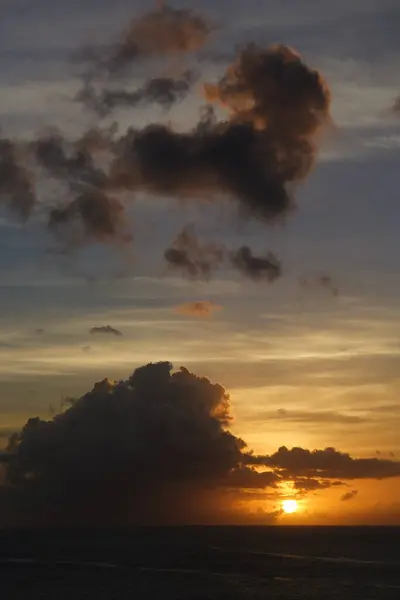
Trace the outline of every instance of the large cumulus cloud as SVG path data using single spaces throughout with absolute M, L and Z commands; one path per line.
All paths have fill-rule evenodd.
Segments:
M 8 468 L 8 481 L 15 505 L 19 507 L 21 514 L 35 513 L 37 518 L 74 518 L 81 522 L 100 515 L 103 523 L 117 513 L 125 520 L 133 522 L 155 518 L 161 521 L 179 519 L 179 511 L 200 512 L 197 495 L 208 490 L 239 485 L 243 477 L 250 486 L 256 485 L 257 473 L 251 469 L 235 473 L 242 463 L 244 442 L 230 433 L 226 428 L 230 420 L 228 395 L 221 386 L 194 375 L 183 368 L 172 374 L 170 363 L 156 363 L 137 369 L 127 381 L 112 382 L 106 379 L 96 384 L 92 390 L 50 421 L 35 418 L 28 421 L 13 446 L 15 454 Z M 182 507 L 175 510 L 174 502 Z
M 68 408 L 47 421 L 39 418 L 30 418 L 20 433 L 12 436 L 7 452 L 0 457 L 5 466 L 5 481 L 0 489 L 3 518 L 9 523 L 62 523 L 83 524 L 215 522 L 239 520 L 244 508 L 239 507 L 238 500 L 270 488 L 278 493 L 281 482 L 290 481 L 298 494 L 342 485 L 350 479 L 400 477 L 400 462 L 383 459 L 358 459 L 331 449 L 311 451 L 299 448 L 288 449 L 283 447 L 271 455 L 257 456 L 247 450 L 245 442 L 228 431 L 231 420 L 229 396 L 224 388 L 183 368 L 173 372 L 171 363 L 161 362 L 138 368 L 127 380 L 114 382 L 106 379 L 96 384 L 90 392 L 70 402 Z

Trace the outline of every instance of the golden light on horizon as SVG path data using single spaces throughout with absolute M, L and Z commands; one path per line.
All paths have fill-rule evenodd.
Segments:
M 283 512 L 286 514 L 292 514 L 298 511 L 298 505 L 297 501 L 292 499 L 287 499 L 289 500 L 283 500 L 281 504 Z

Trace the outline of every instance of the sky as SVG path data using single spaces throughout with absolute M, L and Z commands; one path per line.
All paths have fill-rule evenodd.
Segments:
M 85 45 L 109 45 L 130 20 L 149 11 L 149 1 L 93 0 L 60 4 L 44 0 L 0 0 L 0 124 L 2 136 L 22 143 L 37 138 L 46 127 L 57 127 L 67 139 L 76 139 L 88 129 L 118 123 L 120 130 L 162 122 L 182 132 L 195 126 L 204 97 L 201 82 L 218 82 L 238 50 L 251 40 L 263 48 L 279 43 L 293 47 L 310 68 L 318 70 L 331 91 L 330 122 L 319 135 L 316 162 L 311 172 L 293 187 L 296 206 L 275 223 L 240 215 L 236 204 L 224 197 L 207 201 L 177 200 L 175 193 L 155 193 L 155 189 L 124 190 L 121 197 L 126 205 L 126 227 L 133 236 L 132 245 L 89 239 L 65 252 L 46 223 L 46 207 L 69 202 L 72 191 L 41 172 L 37 184 L 38 203 L 31 218 L 22 223 L 0 202 L 0 447 L 33 416 L 47 421 L 64 409 L 66 397 L 80 398 L 104 378 L 127 381 L 135 369 L 152 362 L 167 361 L 220 385 L 230 394 L 231 434 L 242 439 L 260 460 L 240 467 L 260 475 L 261 465 L 279 475 L 272 483 L 252 489 L 241 483 L 236 489 L 234 521 L 335 524 L 364 523 L 400 524 L 400 440 L 398 434 L 400 419 L 400 319 L 398 161 L 400 146 L 400 120 L 392 107 L 400 92 L 400 9 L 397 0 L 322 0 L 233 0 L 171 1 L 173 8 L 195 11 L 217 24 L 204 47 L 200 83 L 168 110 L 152 102 L 117 109 L 102 120 L 75 98 L 83 83 L 70 56 Z M 246 245 L 259 257 L 273 251 L 283 268 L 275 280 L 253 278 L 226 260 L 207 277 L 192 277 L 168 264 L 162 255 L 183 228 L 194 222 L 198 238 L 233 250 Z M 283 464 L 270 458 L 282 447 L 310 450 L 332 448 L 357 460 L 371 459 L 361 476 Z M 139 88 L 153 72 L 170 77 L 182 71 L 184 59 L 162 55 L 160 60 L 134 62 L 129 83 Z M 296 497 L 300 509 L 293 515 L 281 514 L 281 500 Z M 300 483 L 304 477 L 320 482 L 310 489 Z M 219 494 L 218 505 L 232 501 Z M 148 446 L 158 445 L 149 433 Z M 108 391 L 118 397 L 129 392 Z

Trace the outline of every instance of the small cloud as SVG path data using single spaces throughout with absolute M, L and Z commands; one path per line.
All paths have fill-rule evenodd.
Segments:
M 278 258 L 271 251 L 264 257 L 255 256 L 250 248 L 246 246 L 243 246 L 232 254 L 231 259 L 233 266 L 241 272 L 245 276 L 255 280 L 266 280 L 272 283 L 281 276 L 282 272 L 281 264 Z
M 205 242 L 199 239 L 196 233 L 193 225 L 187 225 L 176 237 L 170 247 L 165 250 L 164 257 L 170 268 L 181 271 L 182 274 L 190 278 L 208 278 L 211 274 L 219 265 L 222 261 L 224 257 L 224 249 L 215 244 Z
M 196 301 L 177 306 L 173 309 L 178 313 L 187 316 L 194 317 L 207 318 L 212 317 L 213 313 L 217 311 L 221 310 L 222 307 L 210 301 Z
M 123 336 L 122 332 L 117 329 L 114 328 L 109 325 L 105 325 L 107 326 L 92 327 L 89 331 L 90 335 L 100 334 L 108 334 L 116 336 Z
M 358 492 L 357 490 L 353 490 L 341 496 L 341 501 L 349 501 L 353 499 L 357 496 Z
M 83 346 L 82 348 L 82 352 L 89 353 L 91 350 L 91 346 Z
M 44 334 L 45 330 L 42 328 L 36 328 L 34 331 L 35 335 L 41 336 L 40 335 Z

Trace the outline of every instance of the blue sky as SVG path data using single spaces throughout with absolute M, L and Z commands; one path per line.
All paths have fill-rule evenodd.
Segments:
M 314 447 L 333 446 L 365 456 L 379 451 L 400 453 L 398 434 L 399 417 L 400 285 L 398 274 L 400 205 L 398 196 L 400 122 L 389 110 L 400 89 L 400 8 L 397 0 L 318 1 L 314 0 L 228 0 L 194 2 L 173 2 L 200 10 L 220 22 L 221 30 L 212 41 L 214 48 L 229 51 L 237 44 L 251 39 L 266 45 L 279 41 L 295 47 L 310 65 L 321 70 L 332 90 L 335 131 L 324 137 L 316 169 L 296 193 L 298 207 L 285 226 L 270 229 L 254 222 L 240 223 L 230 206 L 181 206 L 164 199 L 137 198 L 130 210 L 135 243 L 133 255 L 96 245 L 67 258 L 46 252 L 53 240 L 44 232 L 39 210 L 34 221 L 21 228 L 5 212 L 0 215 L 0 436 L 21 425 L 29 415 L 49 415 L 49 405 L 58 406 L 63 396 L 85 392 L 96 379 L 125 377 L 137 366 L 154 360 L 169 360 L 222 383 L 231 393 L 236 419 L 233 429 L 258 451 L 271 451 L 281 444 Z M 0 123 L 4 134 L 26 139 L 46 125 L 55 124 L 70 136 L 90 124 L 89 117 L 72 99 L 79 86 L 67 58 L 84 41 L 108 39 L 148 3 L 96 0 L 61 4 L 47 1 L 0 0 Z M 189 282 L 168 274 L 161 260 L 163 250 L 183 225 L 194 220 L 206 238 L 223 240 L 228 245 L 248 243 L 255 251 L 275 250 L 283 258 L 284 278 L 272 286 L 249 283 L 228 270 L 222 270 L 209 282 Z M 176 305 L 195 300 L 212 300 L 223 307 L 211 320 L 196 320 L 174 313 Z M 331 297 L 324 289 L 302 290 L 297 279 L 320 272 L 328 273 L 340 289 L 339 297 Z M 189 127 L 196 115 L 198 98 L 189 98 L 168 117 Z M 148 108 L 140 112 L 119 114 L 122 124 L 149 122 L 160 114 Z M 109 324 L 123 331 L 123 338 L 90 336 L 89 328 Z M 203 76 L 213 78 L 220 67 L 206 63 Z M 43 203 L 59 192 L 43 186 Z M 314 416 L 326 412 L 325 423 Z

